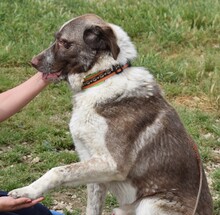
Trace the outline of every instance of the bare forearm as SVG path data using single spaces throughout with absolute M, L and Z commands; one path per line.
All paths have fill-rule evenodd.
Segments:
M 5 92 L 0 94 L 0 122 L 8 118 L 17 112 L 21 109 L 28 103 L 45 88 L 48 84 L 45 80 L 42 79 L 42 73 L 39 72 L 26 81 L 18 86 L 11 89 Z

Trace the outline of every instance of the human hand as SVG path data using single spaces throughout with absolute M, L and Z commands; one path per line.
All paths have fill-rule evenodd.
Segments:
M 29 199 L 30 198 L 23 197 L 15 199 L 13 197 L 8 196 L 4 196 L 0 197 L 0 212 L 6 211 L 4 212 L 17 210 L 30 207 L 38 203 L 44 199 L 44 197 L 41 197 L 37 199 L 33 200 Z

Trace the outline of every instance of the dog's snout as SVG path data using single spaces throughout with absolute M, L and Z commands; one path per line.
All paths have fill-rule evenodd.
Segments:
M 31 63 L 33 67 L 37 67 L 39 63 L 39 59 L 36 57 L 34 57 L 31 61 Z

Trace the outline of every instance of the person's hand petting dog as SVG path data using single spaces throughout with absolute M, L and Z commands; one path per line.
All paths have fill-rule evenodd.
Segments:
M 30 198 L 25 198 L 23 197 L 15 199 L 9 196 L 2 196 L 0 199 L 0 211 L 13 211 L 21 209 L 30 207 L 40 202 L 45 198 L 43 197 L 41 197 L 37 199 L 33 200 L 29 199 Z

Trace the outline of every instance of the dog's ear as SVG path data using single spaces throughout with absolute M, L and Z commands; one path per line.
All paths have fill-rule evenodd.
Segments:
M 99 50 L 109 50 L 112 54 L 113 58 L 116 60 L 118 55 L 120 51 L 120 49 L 117 44 L 116 39 L 116 38 L 111 27 L 107 26 L 99 26 L 95 25 L 97 26 L 92 26 L 84 31 L 83 40 L 84 38 L 85 43 L 91 47 L 93 49 L 98 51 Z

